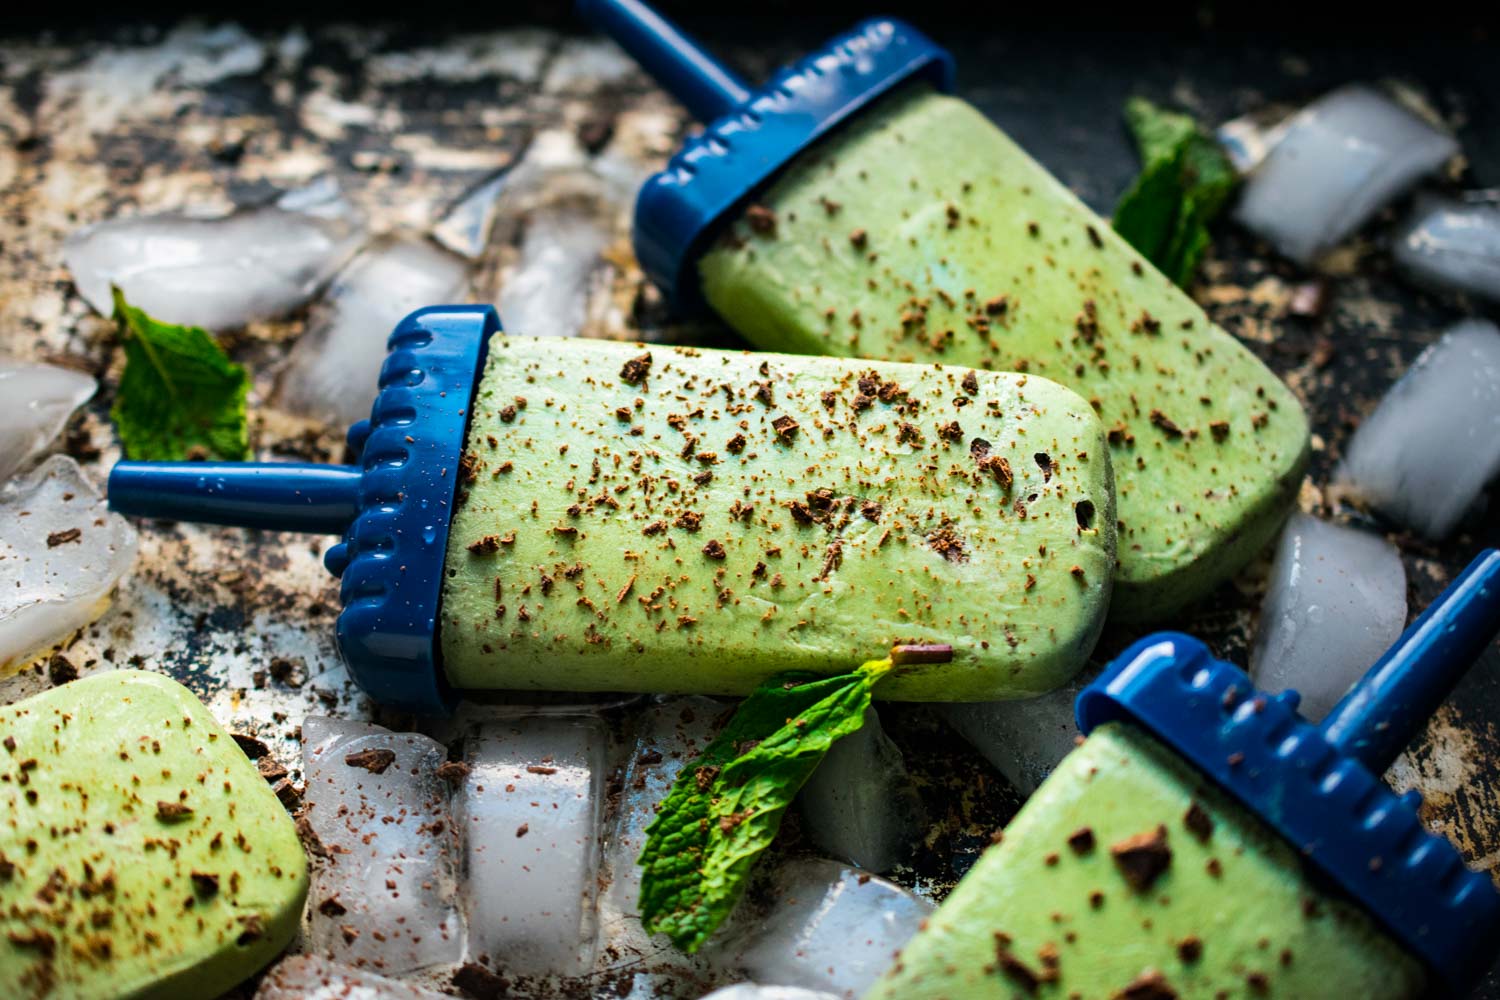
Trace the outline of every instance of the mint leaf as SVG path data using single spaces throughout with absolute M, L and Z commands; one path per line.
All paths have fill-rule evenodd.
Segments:
M 723 731 L 680 774 L 646 832 L 646 842 L 638 862 L 643 868 L 640 895 L 641 916 L 648 933 L 666 933 L 676 946 L 689 953 L 695 952 L 729 914 L 742 893 L 755 860 L 773 839 L 788 805 L 835 741 L 860 729 L 875 686 L 893 665 L 890 659 L 868 662 L 851 673 L 829 677 L 785 674 L 770 680 L 745 699 Z
M 1125 116 L 1143 160 L 1143 171 L 1117 205 L 1113 222 L 1115 230 L 1178 285 L 1188 286 L 1211 239 L 1207 228 L 1223 208 L 1238 180 L 1232 164 L 1214 140 L 1202 132 L 1191 117 L 1163 110 L 1142 98 L 1127 101 Z
M 113 288 L 114 316 L 124 341 L 126 363 L 111 416 L 118 428 L 125 454 L 131 459 L 180 460 L 207 455 L 230 460 L 243 460 L 249 456 L 246 422 L 247 371 L 231 362 L 208 332 L 201 328 L 163 323 L 127 303 L 119 288 Z

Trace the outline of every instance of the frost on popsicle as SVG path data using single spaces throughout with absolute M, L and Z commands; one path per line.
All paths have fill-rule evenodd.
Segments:
M 1284 135 L 1251 175 L 1235 213 L 1237 219 L 1293 260 L 1307 266 L 1350 235 L 1382 207 L 1424 176 L 1436 171 L 1459 150 L 1456 140 L 1368 86 L 1351 85 L 1332 92 L 1307 107 L 1287 124 Z
M 924 821 L 923 808 L 900 751 L 883 730 L 875 707 L 866 709 L 864 724 L 858 731 L 834 744 L 797 797 L 806 830 L 818 845 L 833 856 L 873 872 L 884 872 L 893 867 L 922 832 Z
M 1346 692 L 1401 634 L 1407 613 L 1405 573 L 1398 551 L 1381 537 L 1296 513 L 1283 532 L 1276 553 L 1251 660 L 1250 674 L 1259 686 L 1275 692 L 1291 688 L 1301 693 L 1300 713 L 1319 722 Z
M 93 378 L 75 371 L 50 365 L 0 358 L 0 485 L 8 482 L 13 474 L 45 450 L 60 432 L 73 412 L 94 394 L 97 385 Z
M 307 942 L 313 953 L 391 976 L 460 960 L 464 946 L 462 918 L 456 904 L 458 864 L 446 784 L 438 772 L 447 759 L 445 747 L 419 734 L 391 732 L 371 724 L 312 717 L 303 722 L 303 768 L 306 781 L 306 821 L 314 862 Z
M 294 955 L 283 960 L 267 973 L 253 1000 L 444 1000 L 446 995 L 408 983 L 395 980 L 310 955 Z
M 173 214 L 111 220 L 74 232 L 64 243 L 64 259 L 82 296 L 102 315 L 112 314 L 111 285 L 120 287 L 131 303 L 163 321 L 221 331 L 287 315 L 311 300 L 358 245 L 362 228 L 333 185 L 321 184 L 287 194 L 278 204 L 237 211 L 221 218 L 207 219 Z
M 1422 197 L 1396 238 L 1392 251 L 1397 267 L 1419 284 L 1467 292 L 1493 300 L 1500 300 L 1500 204 L 1468 203 L 1444 198 Z
M 993 702 L 948 704 L 940 709 L 941 716 L 1024 795 L 1030 795 L 1075 746 L 1080 734 L 1075 720 L 1074 703 L 1079 692 L 1092 678 L 1096 671 L 1086 670 L 1084 674 L 1053 692 L 1033 698 Z
M 1423 352 L 1355 432 L 1336 475 L 1337 481 L 1359 499 L 1387 517 L 1434 540 L 1449 536 L 1486 486 L 1500 471 L 1500 330 L 1488 321 L 1470 320 L 1455 325 L 1438 342 Z
M 104 608 L 111 590 L 134 562 L 137 544 L 136 533 L 125 519 L 108 511 L 104 500 L 72 458 L 54 455 L 34 470 L 0 488 L 0 671 L 18 666 L 97 618 Z
M 537 714 L 487 722 L 462 740 L 467 768 L 454 816 L 465 851 L 466 885 L 464 895 L 468 927 L 467 960 L 513 975 L 581 975 L 591 967 L 595 944 L 595 896 L 598 890 L 599 836 L 607 734 L 600 720 L 589 717 Z
M 710 956 L 712 961 L 762 984 L 803 987 L 850 998 L 861 994 L 886 970 L 899 950 L 934 909 L 932 904 L 881 878 L 829 860 L 803 859 L 785 863 L 754 889 L 735 914 Z
M 348 424 L 369 416 L 390 330 L 408 313 L 423 306 L 446 304 L 462 296 L 468 269 L 465 261 L 424 240 L 394 238 L 363 250 L 334 280 L 310 328 L 293 347 L 280 387 L 280 403 L 295 412 Z

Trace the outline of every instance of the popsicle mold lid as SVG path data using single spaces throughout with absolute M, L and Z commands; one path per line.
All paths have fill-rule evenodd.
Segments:
M 1418 813 L 1421 797 L 1414 790 L 1398 796 L 1379 777 L 1500 628 L 1500 551 L 1490 549 L 1473 561 L 1319 725 L 1298 715 L 1296 691 L 1272 695 L 1257 690 L 1240 668 L 1214 658 L 1203 643 L 1182 633 L 1160 632 L 1137 641 L 1080 693 L 1075 706 L 1080 730 L 1086 734 L 1105 722 L 1124 720 L 1142 727 L 1204 773 L 1291 843 L 1314 870 L 1364 907 L 1394 939 L 1427 964 L 1436 981 L 1459 996 L 1489 969 L 1500 934 L 1500 894 L 1487 875 L 1469 870 L 1450 841 L 1426 829 Z
M 702 306 L 694 266 L 706 243 L 729 216 L 804 149 L 881 96 L 908 80 L 924 79 L 945 92 L 953 88 L 954 64 L 950 54 L 909 24 L 890 17 L 866 20 L 776 73 L 760 87 L 748 88 L 735 74 L 639 0 L 578 0 L 577 7 L 584 18 L 616 40 L 707 126 L 702 133 L 687 140 L 662 171 L 646 180 L 636 202 L 633 231 L 635 252 L 643 268 L 681 311 Z
M 491 336 L 502 328 L 493 306 L 431 306 L 408 315 L 392 332 L 370 418 L 354 424 L 347 434 L 355 465 L 335 466 L 293 463 L 119 462 L 111 471 L 107 495 L 111 509 L 130 515 L 342 535 L 324 554 L 325 566 L 339 579 L 342 610 L 335 626 L 339 650 L 361 688 L 382 705 L 423 714 L 445 714 L 457 701 L 438 662 L 437 631 L 444 562 L 456 488 L 465 473 L 462 457 L 469 414 Z

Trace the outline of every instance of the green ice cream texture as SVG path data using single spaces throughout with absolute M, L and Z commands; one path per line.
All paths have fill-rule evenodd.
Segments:
M 1363 911 L 1309 881 L 1293 848 L 1168 749 L 1129 723 L 1109 723 L 1094 730 L 1039 789 L 918 934 L 907 944 L 885 976 L 865 994 L 865 1000 L 903 1000 L 1017 997 L 1358 997 L 1379 1000 L 1420 996 L 1426 984 L 1423 966 L 1380 931 Z
M 440 631 L 443 666 L 454 687 L 743 694 L 783 671 L 841 673 L 899 643 L 950 643 L 953 662 L 905 666 L 882 682 L 880 696 L 908 700 L 987 700 L 1046 692 L 1079 669 L 1097 638 L 1108 605 L 1115 552 L 1113 494 L 1104 430 L 1084 400 L 1045 378 L 956 368 L 586 341 L 558 342 L 496 334 L 474 401 L 445 561 Z
M 1073 389 L 1093 404 L 1107 430 L 1118 494 L 1119 560 L 1111 616 L 1119 620 L 1157 620 L 1190 603 L 1233 574 L 1273 537 L 1295 500 L 1307 459 L 1309 431 L 1300 403 L 1270 371 L 973 106 L 912 83 L 801 155 L 699 260 L 702 292 L 710 305 L 751 342 L 766 350 L 945 364 L 1043 375 Z
M 123 670 L 90 676 L 0 709 L 0 979 L 7 997 L 208 999 L 220 995 L 278 955 L 296 932 L 308 886 L 307 862 L 292 820 L 256 768 L 192 693 L 169 678 L 143 671 Z

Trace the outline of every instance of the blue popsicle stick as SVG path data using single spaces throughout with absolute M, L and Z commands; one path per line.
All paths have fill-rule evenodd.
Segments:
M 185 462 L 149 462 L 121 461 L 112 468 L 108 485 L 109 508 L 126 515 L 266 529 L 342 535 L 358 514 L 361 470 L 353 466 L 324 465 L 297 463 Z

